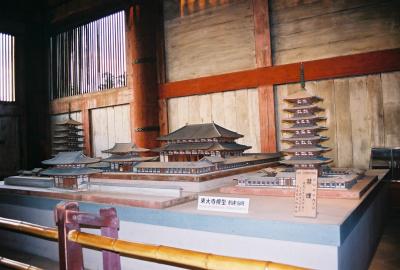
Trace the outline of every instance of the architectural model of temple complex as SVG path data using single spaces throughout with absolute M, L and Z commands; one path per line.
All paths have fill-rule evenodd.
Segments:
M 250 149 L 250 146 L 242 145 L 235 142 L 235 140 L 244 137 L 242 135 L 222 127 L 214 123 L 206 123 L 202 124 L 187 125 L 165 136 L 159 137 L 158 140 L 165 142 L 165 145 L 157 149 L 152 150 L 160 152 L 160 161 L 197 161 L 206 156 L 216 156 L 224 158 L 235 156 L 241 156 L 245 150 Z
M 131 172 L 133 167 L 135 163 L 154 160 L 159 157 L 144 157 L 140 156 L 140 153 L 145 153 L 149 151 L 149 149 L 141 148 L 132 143 L 116 143 L 112 148 L 102 151 L 103 153 L 112 154 L 109 157 L 102 159 L 102 162 L 106 162 L 110 163 L 110 171 Z
M 55 123 L 56 127 L 54 131 L 53 140 L 53 146 L 52 148 L 53 152 L 53 156 L 60 152 L 64 152 L 81 151 L 83 148 L 83 135 L 79 134 L 84 130 L 81 127 L 82 123 L 69 118 L 70 119 Z
M 289 124 L 281 129 L 283 133 L 289 135 L 283 137 L 282 140 L 291 146 L 281 151 L 287 155 L 287 159 L 282 160 L 281 164 L 288 165 L 289 167 L 277 170 L 261 171 L 256 174 L 238 177 L 238 186 L 244 186 L 287 187 L 294 187 L 296 184 L 295 169 L 318 169 L 318 188 L 350 189 L 357 181 L 359 172 L 351 169 L 334 169 L 325 165 L 333 161 L 323 156 L 323 153 L 331 149 L 323 146 L 320 143 L 330 138 L 322 136 L 318 132 L 328 129 L 318 124 L 327 118 L 316 114 L 325 110 L 316 104 L 323 100 L 319 97 L 311 94 L 303 87 L 302 90 L 283 99 L 289 104 L 289 107 L 284 109 L 291 116 L 281 120 Z
M 214 123 L 187 125 L 167 135 L 160 137 L 159 140 L 165 142 L 164 145 L 151 151 L 160 153 L 160 162 L 151 161 L 146 157 L 127 157 L 128 161 L 133 161 L 132 170 L 133 174 L 129 174 L 130 179 L 144 179 L 159 180 L 165 175 L 173 174 L 176 180 L 182 174 L 184 178 L 189 175 L 194 175 L 197 180 L 199 175 L 201 175 L 213 173 L 206 179 L 216 178 L 222 175 L 232 174 L 236 171 L 241 170 L 241 171 L 256 170 L 271 165 L 272 163 L 276 165 L 282 155 L 278 153 L 263 154 L 259 153 L 255 154 L 242 152 L 252 147 L 236 143 L 235 140 L 242 137 L 242 135 L 222 127 Z M 121 157 L 125 157 L 127 147 L 132 153 L 132 145 L 121 145 L 124 151 L 117 151 L 113 148 L 103 152 L 114 154 L 109 158 L 102 160 L 117 163 L 121 161 Z M 126 175 L 117 175 L 111 171 L 102 175 L 103 178 L 108 178 L 129 177 Z M 115 158 L 117 152 L 122 156 Z
M 75 189 L 80 189 L 87 186 L 89 182 L 90 175 L 102 172 L 101 170 L 90 168 L 86 165 L 99 162 L 99 159 L 91 158 L 86 156 L 80 151 L 75 151 L 71 152 L 64 152 L 58 153 L 54 158 L 41 162 L 45 165 L 53 166 L 52 167 L 41 172 L 41 175 L 49 176 L 53 178 L 55 183 L 55 186 L 60 188 Z

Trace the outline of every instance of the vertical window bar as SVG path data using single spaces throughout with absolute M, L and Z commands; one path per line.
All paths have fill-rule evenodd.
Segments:
M 15 40 L 14 36 L 8 35 L 9 34 L 0 33 L 0 101 L 5 102 L 14 102 L 16 97 L 15 96 L 15 47 L 14 49 L 15 44 Z

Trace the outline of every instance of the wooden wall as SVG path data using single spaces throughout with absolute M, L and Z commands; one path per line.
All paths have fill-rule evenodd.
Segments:
M 280 64 L 304 61 L 342 55 L 400 47 L 400 13 L 398 0 L 365 0 L 313 1 L 271 0 L 270 5 L 272 44 L 274 64 Z
M 197 10 L 192 12 L 185 10 L 179 13 L 179 1 L 173 0 L 167 0 L 164 5 L 165 9 L 165 41 L 167 81 L 175 81 L 199 77 L 213 74 L 217 74 L 246 69 L 255 67 L 255 54 L 253 16 L 252 4 L 250 0 L 242 0 L 220 1 L 221 3 L 214 6 L 204 6 L 204 9 L 199 9 L 199 1 L 186 1 L 193 2 Z
M 95 109 L 91 110 L 91 134 L 92 142 L 93 156 L 98 157 L 105 157 L 109 155 L 101 153 L 101 151 L 111 148 L 116 142 L 131 142 L 131 134 L 130 111 L 130 105 L 118 105 L 120 106 L 115 106 Z
M 171 132 L 187 124 L 192 124 L 205 123 L 213 121 L 218 124 L 224 127 L 243 134 L 245 137 L 236 141 L 253 147 L 247 152 L 260 152 L 259 127 L 258 93 L 256 89 L 245 89 L 241 90 L 214 94 L 175 98 L 168 100 L 169 126 Z
M 393 72 L 373 75 L 339 79 L 307 82 L 306 87 L 310 92 L 320 96 L 325 100 L 319 105 L 326 109 L 325 114 L 328 118 L 325 124 L 329 129 L 321 134 L 331 138 L 322 144 L 333 149 L 325 155 L 334 159 L 334 166 L 343 167 L 368 168 L 371 147 L 393 147 L 400 146 L 400 124 L 399 120 L 400 110 L 400 72 Z M 286 115 L 281 109 L 287 106 L 283 101 L 284 97 L 298 91 L 300 87 L 297 83 L 277 87 L 278 115 L 277 123 Z M 280 149 L 288 147 L 284 143 L 280 143 Z
M 0 116 L 0 180 L 5 176 L 13 175 L 20 167 L 21 163 L 20 132 L 20 122 L 18 116 Z
M 165 40 L 167 81 L 174 81 L 253 68 L 256 66 L 255 59 L 255 46 L 252 2 L 248 0 L 222 1 L 214 6 L 210 5 L 210 1 L 204 1 L 208 4 L 201 9 L 197 0 L 191 9 L 186 6 L 182 9 L 173 9 L 180 1 L 168 0 L 165 4 Z M 258 93 L 256 89 L 243 89 L 237 91 L 179 98 L 168 99 L 168 123 L 170 132 L 186 124 L 204 123 L 213 121 L 220 125 L 243 134 L 245 137 L 237 142 L 252 146 L 251 152 L 260 152 L 259 128 Z

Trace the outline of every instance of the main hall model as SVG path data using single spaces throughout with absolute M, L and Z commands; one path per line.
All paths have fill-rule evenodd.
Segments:
M 319 144 L 329 138 L 322 136 L 318 133 L 327 128 L 317 124 L 327 118 L 316 114 L 325 110 L 315 104 L 323 100 L 319 97 L 311 94 L 303 87 L 300 91 L 284 99 L 291 106 L 283 110 L 290 113 L 291 117 L 283 118 L 283 122 L 291 124 L 282 128 L 283 133 L 290 135 L 283 137 L 282 141 L 289 143 L 291 146 L 287 149 L 281 151 L 289 157 L 281 161 L 282 164 L 292 166 L 289 168 L 268 172 L 262 171 L 260 173 L 239 178 L 238 183 L 239 186 L 256 186 L 279 187 L 294 187 L 296 182 L 294 169 L 318 169 L 318 188 L 350 189 L 357 181 L 358 176 L 354 170 L 348 169 L 344 170 L 332 169 L 324 165 L 333 161 L 321 155 L 330 149 Z

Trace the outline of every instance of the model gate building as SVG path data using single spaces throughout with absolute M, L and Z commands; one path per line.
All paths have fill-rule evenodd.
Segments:
M 83 131 L 83 129 L 79 127 L 83 124 L 70 118 L 60 122 L 55 123 L 56 127 L 54 131 L 53 140 L 53 156 L 60 152 L 64 152 L 81 151 L 83 148 L 83 136 L 79 133 Z
M 89 178 L 91 174 L 103 172 L 100 170 L 86 167 L 86 165 L 98 162 L 100 159 L 91 158 L 86 156 L 80 151 L 75 151 L 73 152 L 63 152 L 59 153 L 53 158 L 42 162 L 43 164 L 52 166 L 54 166 L 40 173 L 43 175 L 51 176 L 54 180 L 56 187 L 71 189 L 79 189 L 83 187 L 87 187 L 89 183 Z
M 160 152 L 160 161 L 197 161 L 206 156 L 218 156 L 224 158 L 234 156 L 241 156 L 245 150 L 252 148 L 250 147 L 236 143 L 235 140 L 244 136 L 242 135 L 222 127 L 214 123 L 206 123 L 202 124 L 197 124 L 187 125 L 165 136 L 160 137 L 157 139 L 167 143 L 163 146 L 152 151 Z

